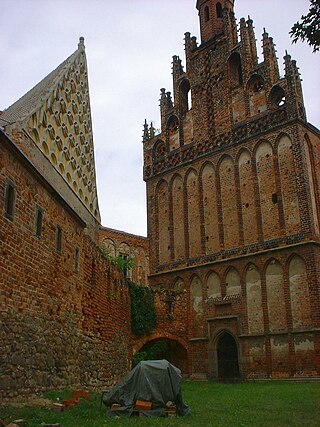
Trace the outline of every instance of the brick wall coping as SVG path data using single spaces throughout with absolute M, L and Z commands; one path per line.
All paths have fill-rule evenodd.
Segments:
M 100 230 L 110 231 L 116 233 L 121 234 L 119 235 L 129 236 L 141 239 L 147 241 L 149 240 L 148 237 L 134 234 L 124 231 L 114 229 L 109 227 L 101 226 L 100 225 Z

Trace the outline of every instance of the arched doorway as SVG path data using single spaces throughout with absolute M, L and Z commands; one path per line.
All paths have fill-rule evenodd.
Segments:
M 231 334 L 227 333 L 223 333 L 218 339 L 217 346 L 218 375 L 218 380 L 222 382 L 234 382 L 239 380 L 240 374 L 239 370 L 238 351 L 237 343 Z
M 141 349 L 136 353 L 133 359 L 133 364 L 134 364 L 141 360 L 148 360 L 165 359 L 177 367 L 181 370 L 183 376 L 188 376 L 188 357 L 186 348 L 181 344 L 177 341 L 172 339 L 166 338 L 160 338 L 149 341 L 143 345 Z

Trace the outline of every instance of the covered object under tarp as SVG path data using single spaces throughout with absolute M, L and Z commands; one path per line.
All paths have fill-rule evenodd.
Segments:
M 130 416 L 134 411 L 136 400 L 152 402 L 152 409 L 144 412 L 145 415 L 166 416 L 166 407 L 168 402 L 172 402 L 176 407 L 177 415 L 186 415 L 190 414 L 190 409 L 183 403 L 180 383 L 181 379 L 181 371 L 166 360 L 152 360 L 141 362 L 107 393 L 103 395 L 103 403 L 110 408 L 114 404 L 118 404 L 122 406 L 116 409 L 112 409 L 108 411 L 108 415 L 118 415 L 122 414 Z

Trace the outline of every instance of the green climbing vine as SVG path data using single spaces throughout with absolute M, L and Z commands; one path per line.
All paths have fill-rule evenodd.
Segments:
M 133 334 L 140 336 L 150 334 L 153 328 L 155 327 L 157 318 L 156 317 L 156 313 L 154 301 L 154 296 L 152 291 L 150 288 L 140 285 L 138 285 L 130 281 L 129 282 L 129 289 L 131 300 L 131 327 Z
M 116 266 L 125 276 L 126 277 L 128 272 L 135 266 L 135 259 L 132 257 L 128 256 L 124 258 L 120 255 L 115 256 L 115 257 L 111 255 L 109 249 L 103 244 L 99 245 L 99 249 L 103 257 L 108 260 Z
M 135 259 L 131 257 L 124 258 L 120 256 L 113 257 L 110 253 L 109 249 L 104 245 L 102 244 L 99 249 L 103 257 L 115 265 L 124 275 L 129 288 L 131 303 L 131 327 L 132 333 L 138 336 L 149 335 L 156 324 L 156 311 L 154 301 L 154 295 L 151 289 L 148 287 L 136 284 L 128 279 L 127 273 L 135 266 Z

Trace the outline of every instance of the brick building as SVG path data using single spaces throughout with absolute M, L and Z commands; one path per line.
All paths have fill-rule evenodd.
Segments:
M 147 184 L 148 234 L 150 241 L 150 286 L 156 290 L 159 324 L 149 341 L 168 338 L 179 348 L 177 364 L 190 376 L 229 380 L 244 378 L 310 377 L 320 375 L 320 327 L 319 179 L 320 134 L 306 119 L 300 77 L 296 63 L 287 53 L 284 58 L 284 78 L 280 76 L 273 40 L 265 30 L 262 36 L 263 61 L 259 63 L 252 20 L 241 19 L 238 33 L 232 0 L 198 0 L 196 6 L 199 13 L 201 38 L 200 44 L 189 32 L 185 34 L 185 70 L 180 57 L 172 56 L 173 94 L 161 88 L 160 106 L 161 114 L 161 133 L 156 135 L 152 125 L 144 125 L 144 178 Z
M 82 386 L 104 388 L 114 383 L 129 367 L 131 351 L 130 338 L 130 304 L 128 290 L 122 274 L 102 257 L 98 248 L 100 225 L 100 219 L 95 182 L 95 170 L 85 48 L 81 37 L 78 48 L 70 57 L 29 92 L 0 115 L 0 346 L 0 399 L 50 389 L 77 387 Z
M 263 32 L 263 62 L 258 63 L 252 20 L 241 19 L 239 38 L 231 0 L 198 0 L 201 35 L 201 44 L 187 32 L 185 36 L 186 69 L 178 56 L 173 56 L 173 95 L 161 89 L 161 133 L 157 136 L 152 125 L 144 127 L 144 178 L 147 184 L 148 239 L 101 226 L 96 187 L 96 178 L 85 48 L 81 37 L 77 50 L 34 88 L 0 115 L 0 398 L 55 388 L 83 386 L 107 388 L 129 368 L 131 355 L 151 342 L 166 338 L 170 344 L 166 356 L 188 376 L 230 380 L 241 378 L 315 377 L 320 375 L 319 244 L 319 131 L 307 123 L 298 68 L 289 55 L 285 56 L 285 75 L 281 79 L 272 38 Z M 98 247 L 103 242 L 112 255 L 133 256 L 136 262 L 131 278 L 137 283 L 150 285 L 154 291 L 158 321 L 152 335 L 140 338 L 130 336 L 130 296 L 123 276 L 101 254 Z
M 132 258 L 134 262 L 132 270 L 128 271 L 128 278 L 134 282 L 146 286 L 148 285 L 149 265 L 149 242 L 146 237 L 135 235 L 125 232 L 101 226 L 99 234 L 99 242 L 106 247 L 111 257 L 115 258 L 118 256 L 122 257 L 123 259 Z

